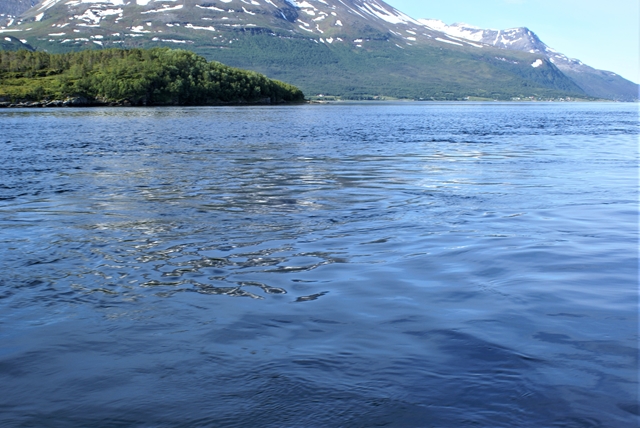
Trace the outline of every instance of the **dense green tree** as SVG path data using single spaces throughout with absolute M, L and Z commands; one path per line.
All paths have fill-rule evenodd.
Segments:
M 0 51 L 0 97 L 15 99 L 37 99 L 81 96 L 100 102 L 115 102 L 126 100 L 134 104 L 155 105 L 199 105 L 264 101 L 268 98 L 270 102 L 299 102 L 305 98 L 299 89 L 285 83 L 269 79 L 258 73 L 232 68 L 216 62 L 211 62 L 189 51 L 164 48 L 125 50 L 124 49 L 92 50 L 62 54 L 50 54 L 42 52 L 18 51 Z

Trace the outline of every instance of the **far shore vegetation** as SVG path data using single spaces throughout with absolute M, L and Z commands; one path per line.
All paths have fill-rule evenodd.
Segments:
M 56 54 L 23 50 L 15 51 L 0 51 L 0 103 L 34 102 L 57 106 L 72 99 L 72 105 L 147 105 L 151 106 L 174 105 L 269 104 L 304 102 L 305 97 L 301 90 L 289 84 L 270 79 L 261 74 L 230 67 L 214 61 L 210 62 L 197 54 L 184 50 L 164 48 L 147 49 L 128 49 L 87 50 L 79 52 Z

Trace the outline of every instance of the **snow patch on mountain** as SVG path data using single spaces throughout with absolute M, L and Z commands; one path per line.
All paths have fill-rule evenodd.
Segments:
M 160 9 L 155 9 L 142 12 L 142 14 L 159 13 L 163 13 L 169 11 L 173 11 L 181 9 L 185 6 L 183 5 L 179 5 L 172 7 L 168 7 L 170 6 L 163 5 L 164 7 Z
M 456 42 L 449 40 L 447 40 L 437 37 L 434 39 L 440 42 L 447 43 L 460 46 L 465 46 L 461 43 Z
M 185 28 L 193 29 L 198 30 L 202 30 L 216 32 L 217 30 L 212 26 L 205 27 L 201 26 L 194 26 L 193 24 L 189 23 L 185 25 Z
M 38 9 L 38 11 L 46 10 L 58 3 L 59 2 L 64 0 L 45 0 L 45 1 L 41 3 L 41 5 Z
M 361 6 L 357 4 L 355 6 L 365 13 L 392 24 L 415 24 L 420 25 L 419 22 L 401 12 L 394 9 L 389 10 L 381 5 L 374 1 L 363 2 Z
M 437 31 L 443 32 L 449 35 L 477 42 L 482 42 L 484 30 L 477 27 L 462 23 L 456 23 L 450 26 L 444 23 L 443 21 L 434 19 L 422 19 L 418 20 L 421 24 Z

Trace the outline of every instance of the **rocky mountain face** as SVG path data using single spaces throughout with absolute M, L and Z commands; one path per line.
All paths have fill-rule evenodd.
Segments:
M 17 16 L 21 14 L 37 4 L 39 0 L 3 0 L 0 4 L 0 15 L 6 15 Z
M 462 23 L 448 25 L 439 20 L 431 19 L 420 19 L 419 22 L 432 29 L 440 31 L 457 38 L 493 46 L 501 49 L 522 51 L 542 55 L 556 66 L 566 75 L 574 81 L 584 92 L 593 97 L 623 101 L 634 101 L 638 99 L 639 86 L 612 72 L 594 69 L 577 59 L 573 59 L 551 48 L 541 41 L 535 33 L 525 27 L 502 30 L 483 29 Z
M 17 17 L 38 3 L 38 0 L 2 0 L 0 3 L 0 27 L 5 27 L 15 22 Z
M 56 43 L 79 47 L 87 44 L 84 35 L 88 35 L 89 41 L 103 46 L 126 44 L 128 40 L 141 37 L 166 43 L 183 44 L 205 43 L 212 46 L 224 46 L 233 40 L 233 36 L 240 32 L 262 33 L 297 38 L 307 38 L 324 44 L 345 43 L 358 47 L 370 39 L 391 40 L 401 45 L 408 45 L 429 39 L 449 38 L 441 33 L 430 29 L 381 1 L 373 0 L 185 0 L 42 0 L 34 7 L 25 13 L 16 24 L 27 24 L 4 28 L 4 32 L 25 32 L 40 42 Z
M 380 0 L 41 0 L 17 19 L 1 27 L 0 34 L 50 52 L 64 52 L 88 48 L 169 46 L 185 48 L 233 66 L 252 69 L 299 86 L 309 95 L 335 95 L 350 98 L 368 98 L 380 96 L 434 99 L 508 99 L 516 97 L 552 98 L 590 96 L 589 92 L 561 71 L 562 62 L 548 54 L 543 43 L 525 46 L 532 38 L 502 35 L 495 44 L 488 35 L 455 34 L 448 28 L 439 28 L 435 23 L 415 20 Z M 510 43 L 520 49 L 504 48 Z

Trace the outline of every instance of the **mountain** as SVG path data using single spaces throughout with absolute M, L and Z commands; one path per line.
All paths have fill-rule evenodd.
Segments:
M 17 17 L 38 3 L 38 0 L 2 0 L 0 3 L 0 26 L 6 26 L 11 24 L 15 21 Z
M 299 87 L 308 95 L 338 96 L 356 99 L 383 97 L 427 99 L 488 99 L 589 97 L 588 93 L 543 52 L 503 49 L 489 44 L 455 36 L 410 17 L 379 0 L 43 0 L 20 15 L 18 20 L 0 29 L 0 33 L 17 38 L 38 49 L 50 52 L 66 52 L 89 48 L 183 47 L 206 57 L 236 67 L 251 69 Z
M 432 29 L 440 31 L 459 39 L 489 45 L 503 49 L 522 51 L 542 55 L 556 66 L 568 77 L 572 80 L 587 94 L 592 97 L 624 101 L 634 101 L 638 99 L 639 86 L 612 72 L 595 69 L 583 63 L 579 60 L 570 58 L 544 44 L 537 35 L 525 27 L 502 30 L 483 29 L 462 23 L 448 25 L 439 20 L 431 19 L 422 19 L 418 21 Z
M 0 15 L 8 15 L 17 16 L 21 14 L 37 4 L 39 0 L 3 0 L 0 4 Z

